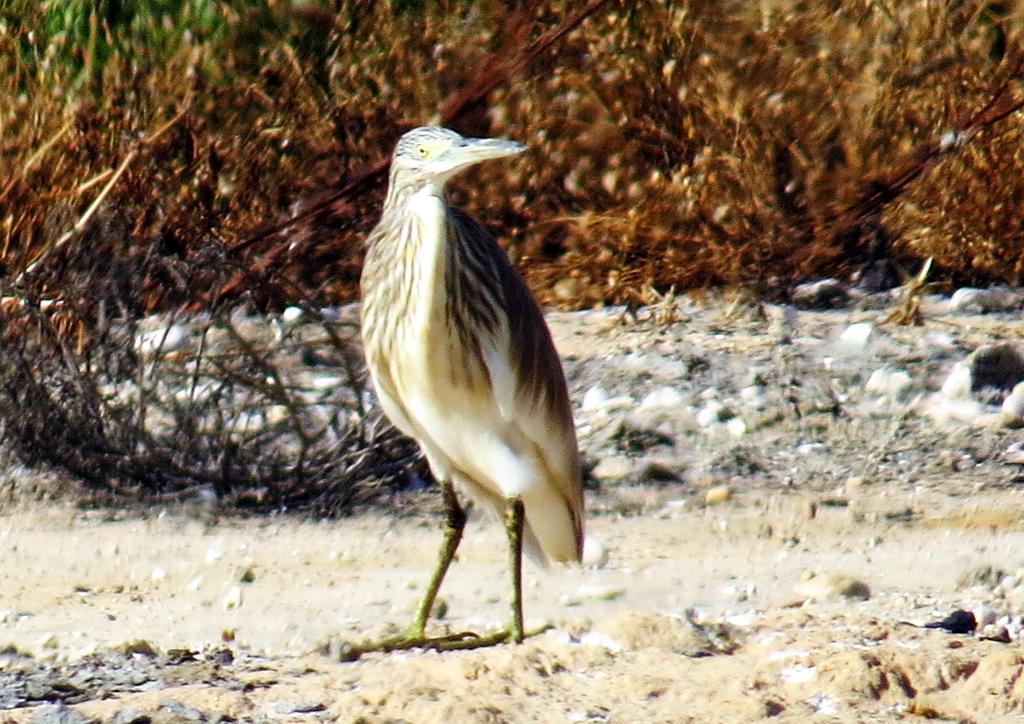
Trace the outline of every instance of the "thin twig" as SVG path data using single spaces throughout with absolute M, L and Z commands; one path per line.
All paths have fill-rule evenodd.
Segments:
M 141 149 L 155 141 L 182 118 L 189 108 L 187 102 L 178 113 L 148 137 L 144 139 L 134 148 L 130 150 L 99 193 L 93 201 L 71 229 L 67 231 L 52 243 L 42 250 L 40 254 L 19 273 L 15 280 L 16 284 L 32 273 L 55 251 L 61 248 L 71 239 L 83 230 L 102 203 L 132 162 L 139 154 Z
M 28 172 L 73 126 L 73 120 L 68 120 L 60 130 L 40 147 L 27 159 L 20 172 L 11 178 L 0 192 L 0 201 L 2 201 L 14 186 L 19 178 L 24 177 Z

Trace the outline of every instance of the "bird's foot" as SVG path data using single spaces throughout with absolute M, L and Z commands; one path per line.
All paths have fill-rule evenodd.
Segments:
M 433 650 L 439 652 L 468 650 L 499 645 L 505 643 L 521 643 L 524 638 L 540 634 L 549 629 L 548 625 L 524 632 L 516 632 L 509 628 L 487 634 L 480 634 L 468 631 L 459 632 L 433 637 L 426 636 L 420 631 L 410 631 L 394 637 L 355 644 L 342 641 L 331 642 L 326 651 L 331 658 L 343 662 L 357 661 L 364 653 L 385 653 L 415 649 Z

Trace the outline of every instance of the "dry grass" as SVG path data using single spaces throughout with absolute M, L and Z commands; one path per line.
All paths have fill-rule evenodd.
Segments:
M 131 324 L 150 312 L 180 310 L 222 315 L 224 309 L 335 305 L 355 298 L 363 236 L 374 222 L 384 183 L 384 160 L 402 130 L 439 119 L 468 134 L 512 136 L 534 149 L 520 160 L 472 171 L 456 185 L 454 200 L 479 214 L 497 232 L 544 302 L 572 308 L 604 303 L 653 303 L 694 288 L 741 285 L 763 295 L 785 295 L 793 282 L 817 275 L 848 276 L 866 262 L 892 262 L 910 276 L 931 257 L 930 282 L 1018 282 L 1024 257 L 1024 232 L 1017 208 L 1024 192 L 1024 127 L 1019 114 L 970 119 L 1004 88 L 994 110 L 1010 108 L 1019 96 L 1021 7 L 997 2 L 705 2 L 595 2 L 582 26 L 568 22 L 579 3 L 529 0 L 513 10 L 495 0 L 418 2 L 244 3 L 193 0 L 137 5 L 134 17 L 101 17 L 77 0 L 59 17 L 53 4 L 14 2 L 0 8 L 0 259 L 8 341 L 51 338 L 27 331 L 54 328 L 67 369 L 88 370 L 112 323 Z M 943 143 L 947 131 L 970 129 L 963 145 Z

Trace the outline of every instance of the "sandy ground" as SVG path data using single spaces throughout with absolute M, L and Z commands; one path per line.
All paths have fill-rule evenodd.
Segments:
M 917 482 L 875 473 L 843 487 L 858 452 L 844 454 L 842 473 L 818 472 L 821 484 L 781 485 L 768 474 L 746 488 L 732 476 L 732 496 L 708 505 L 705 490 L 688 479 L 653 482 L 632 478 L 602 486 L 588 498 L 587 535 L 604 544 L 608 561 L 579 569 L 542 571 L 528 565 L 525 575 L 527 623 L 552 627 L 521 645 L 455 653 L 407 652 L 342 663 L 321 652 L 328 643 L 384 634 L 407 623 L 440 541 L 435 505 L 420 493 L 407 515 L 377 512 L 325 523 L 280 518 L 241 521 L 191 509 L 155 510 L 146 515 L 77 509 L 71 502 L 40 504 L 17 500 L 0 509 L 0 721 L 98 721 L 599 722 L 884 721 L 925 717 L 959 721 L 1001 721 L 1024 715 L 1024 647 L 920 626 L 963 608 L 978 608 L 985 596 L 962 580 L 986 565 L 1012 574 L 1024 565 L 1024 492 L 1008 473 L 997 480 L 984 466 L 921 476 Z M 496 628 L 506 621 L 508 589 L 503 532 L 496 522 L 474 518 L 441 593 L 448 610 L 432 624 L 437 632 Z M 555 323 L 561 349 L 578 360 L 585 335 Z M 606 334 L 593 354 L 611 354 L 625 338 Z M 574 396 L 594 381 L 576 378 Z M 1015 438 L 1000 432 L 999 445 Z

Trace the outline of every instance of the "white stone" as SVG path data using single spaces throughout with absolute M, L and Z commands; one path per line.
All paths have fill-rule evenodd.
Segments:
M 301 318 L 303 314 L 303 310 L 299 307 L 293 306 L 288 306 L 281 314 L 281 320 L 286 323 L 290 324 L 295 322 Z
M 743 437 L 747 431 L 747 426 L 743 419 L 739 417 L 732 417 L 725 424 L 726 430 L 734 437 Z
M 608 412 L 614 410 L 628 409 L 634 406 L 634 401 L 630 396 L 611 397 L 601 388 L 596 386 L 589 389 L 584 395 L 581 405 L 581 412 L 591 413 Z
M 581 411 L 588 412 L 598 410 L 603 408 L 608 399 L 607 393 L 600 387 L 594 386 L 587 390 L 583 397 L 581 405 Z
M 345 380 L 342 376 L 331 374 L 317 374 L 312 376 L 311 381 L 311 385 L 314 389 L 321 390 L 332 390 L 344 386 Z
M 781 673 L 782 679 L 787 683 L 795 684 L 808 682 L 815 678 L 816 674 L 816 670 L 814 667 L 801 664 L 796 664 L 785 668 Z
M 608 561 L 609 557 L 608 551 L 600 539 L 592 536 L 587 536 L 584 541 L 582 557 L 582 565 L 594 568 L 604 568 Z
M 646 394 L 640 404 L 640 409 L 665 408 L 675 408 L 681 406 L 685 399 L 682 393 L 674 387 L 663 386 L 652 390 Z
M 243 601 L 242 588 L 236 585 L 232 587 L 222 602 L 223 608 L 226 610 L 236 609 L 241 607 Z
M 598 631 L 587 631 L 579 637 L 579 643 L 582 645 L 603 647 L 613 652 L 619 652 L 623 649 L 620 644 L 608 635 Z
M 588 600 L 612 601 L 619 598 L 624 595 L 625 591 L 623 587 L 608 584 L 592 583 L 580 584 L 575 593 L 575 597 L 579 599 Z
M 946 378 L 941 387 L 941 394 L 948 399 L 953 400 L 970 399 L 972 382 L 970 370 L 968 366 L 962 363 L 957 363 Z
M 36 644 L 39 647 L 45 649 L 57 649 L 59 646 L 59 640 L 55 633 L 45 633 L 37 639 Z
M 205 555 L 205 561 L 207 564 L 211 564 L 217 561 L 223 556 L 223 552 L 219 549 L 214 547 L 210 547 L 207 551 Z
M 895 400 L 900 399 L 910 386 L 912 381 L 910 375 L 904 371 L 900 371 L 884 368 L 880 368 L 873 372 L 865 385 L 865 390 L 870 393 L 889 397 Z
M 705 405 L 696 413 L 696 422 L 702 427 L 708 427 L 721 421 L 722 419 L 722 414 L 725 410 L 725 406 L 717 400 L 712 399 L 707 401 Z
M 189 338 L 190 334 L 189 328 L 181 324 L 175 324 L 168 327 L 163 327 L 139 334 L 135 341 L 135 350 L 144 357 L 150 357 L 158 352 L 165 354 L 181 348 Z
M 923 405 L 923 412 L 934 421 L 941 425 L 947 425 L 952 423 L 971 424 L 984 412 L 984 408 L 978 401 L 970 399 L 950 399 L 940 394 L 931 396 Z
M 1003 458 L 1006 463 L 1013 464 L 1024 465 L 1024 442 L 1015 442 L 1006 449 L 1003 454 Z M 1017 578 L 1024 577 L 1024 567 L 1017 572 Z
M 949 311 L 956 312 L 981 313 L 985 312 L 1004 311 L 1020 306 L 1022 299 L 1020 292 L 1004 287 L 995 287 L 984 289 L 965 287 L 955 291 L 949 301 Z
M 1002 412 L 1011 419 L 1016 420 L 1024 417 L 1024 382 L 1016 384 L 1012 391 L 1004 400 L 1001 407 Z
M 938 332 L 924 334 L 920 341 L 920 346 L 926 349 L 940 349 L 949 351 L 956 349 L 957 345 L 953 336 L 946 333 Z
M 870 322 L 860 322 L 849 325 L 839 336 L 838 341 L 841 346 L 851 351 L 859 351 L 866 347 L 874 330 L 874 325 Z
M 602 480 L 611 480 L 629 477 L 634 472 L 634 464 L 630 459 L 620 456 L 609 456 L 601 459 L 591 472 L 591 474 L 595 479 Z
M 973 613 L 975 617 L 977 628 L 981 628 L 988 625 L 995 623 L 998 616 L 995 610 L 989 606 L 982 604 L 974 608 Z
M 156 581 L 160 581 L 165 579 L 167 574 L 166 570 L 164 568 L 157 566 L 152 569 L 151 576 L 151 580 Z

